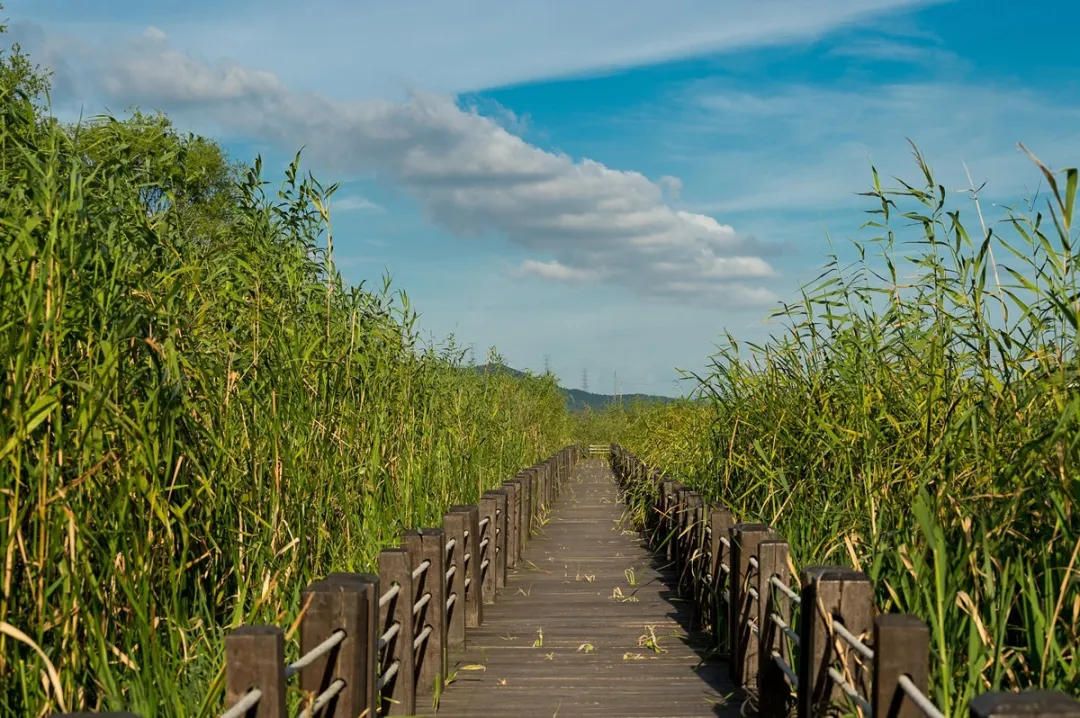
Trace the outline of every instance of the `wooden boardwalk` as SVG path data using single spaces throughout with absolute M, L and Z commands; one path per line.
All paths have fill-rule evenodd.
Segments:
M 689 604 L 679 601 L 674 590 L 674 575 L 649 550 L 636 532 L 624 529 L 614 479 L 606 461 L 586 460 L 579 463 L 545 526 L 531 538 L 521 563 L 508 577 L 506 588 L 496 604 L 485 606 L 483 627 L 468 630 L 465 652 L 452 652 L 449 659 L 452 682 L 443 693 L 436 715 L 428 698 L 418 698 L 418 712 L 443 717 L 488 716 L 523 718 L 595 716 L 636 717 L 739 716 L 739 708 L 725 661 L 701 662 L 709 647 L 706 639 L 688 634 Z

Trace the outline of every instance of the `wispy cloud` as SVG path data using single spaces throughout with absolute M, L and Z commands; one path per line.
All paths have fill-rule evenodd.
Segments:
M 349 195 L 340 197 L 336 196 L 332 199 L 331 209 L 340 212 L 383 212 L 384 208 L 380 205 L 360 195 Z
M 942 47 L 930 45 L 924 43 L 918 44 L 885 37 L 862 37 L 833 47 L 828 54 L 832 56 L 850 58 L 866 61 L 899 63 L 933 67 L 939 70 L 946 68 L 954 69 L 964 64 L 956 54 Z
M 1080 97 L 1066 93 L 1047 94 L 1025 88 L 971 83 L 929 81 L 868 85 L 862 82 L 836 86 L 788 85 L 753 91 L 716 82 L 695 84 L 681 95 L 670 131 L 709 151 L 701 151 L 700 171 L 712 180 L 713 199 L 705 199 L 699 190 L 688 203 L 697 212 L 729 214 L 837 209 L 866 202 L 855 194 L 869 188 L 871 163 L 879 169 L 888 184 L 891 175 L 909 176 L 912 169 L 910 138 L 928 158 L 939 179 L 949 190 L 968 190 L 967 166 L 976 185 L 987 182 L 985 197 L 1016 197 L 1037 177 L 1016 143 L 1022 141 L 1049 162 L 1068 159 L 1080 152 L 1080 136 L 1071 130 L 1080 120 Z M 714 170 L 735 166 L 743 170 L 735 177 Z
M 207 63 L 174 49 L 160 30 L 152 30 L 109 48 L 79 46 L 79 82 L 97 95 L 120 105 L 137 104 L 200 112 L 242 136 L 275 143 L 284 150 L 304 145 L 310 156 L 347 174 L 367 171 L 411 193 L 436 224 L 464 237 L 502 236 L 535 256 L 525 270 L 550 280 L 590 280 L 619 286 L 648 295 L 711 303 L 772 301 L 772 291 L 753 283 L 776 272 L 734 228 L 708 216 L 674 209 L 665 199 L 682 186 L 669 176 L 655 182 L 637 172 L 613 169 L 589 159 L 578 160 L 533 146 L 493 119 L 461 106 L 450 96 L 416 93 L 403 103 L 379 100 L 343 102 L 312 93 L 293 92 L 274 74 L 229 62 Z M 336 205 L 347 210 L 369 208 L 364 199 L 347 198 Z
M 398 97 L 405 87 L 419 87 L 432 92 L 457 93 L 553 77 L 589 73 L 739 49 L 812 41 L 840 27 L 869 22 L 941 0 L 756 0 L 620 0 L 576 0 L 572 2 L 535 2 L 531 0 L 458 0 L 454 2 L 351 2 L 347 0 L 307 0 L 301 13 L 289 0 L 235 0 L 229 3 L 189 0 L 182 14 L 167 5 L 119 0 L 86 4 L 77 0 L 8 0 L 8 12 L 48 23 L 63 17 L 64 28 L 83 26 L 104 42 L 115 43 L 149 25 L 165 28 L 178 44 L 195 57 L 233 57 L 274 74 L 291 87 L 301 87 L 337 97 Z

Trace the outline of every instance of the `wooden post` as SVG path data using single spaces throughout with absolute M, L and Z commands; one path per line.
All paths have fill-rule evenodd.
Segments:
M 371 601 L 376 589 L 370 585 L 373 577 L 356 574 L 335 573 L 312 584 L 301 593 L 301 605 L 306 607 L 300 626 L 300 654 L 306 655 L 337 631 L 344 631 L 344 639 L 327 653 L 300 670 L 299 683 L 301 690 L 309 694 L 309 701 L 330 687 L 335 680 L 342 679 L 346 684 L 324 709 L 324 716 L 359 715 L 370 707 L 373 694 L 370 684 L 374 669 L 370 648 L 373 633 Z
M 443 528 L 425 528 L 420 531 L 420 551 L 424 560 L 429 560 L 431 564 L 421 579 L 424 593 L 430 593 L 431 597 L 424 610 L 422 628 L 430 625 L 432 630 L 428 638 L 417 673 L 417 695 L 424 695 L 440 691 L 447 674 L 447 626 L 445 604 L 447 596 L 445 574 L 446 567 L 445 534 Z
M 656 536 L 664 547 L 664 557 L 668 564 L 674 563 L 675 557 L 675 538 L 673 532 L 675 528 L 675 501 L 677 485 L 671 478 L 664 478 L 660 494 L 660 512 L 659 529 Z
M 480 522 L 484 524 L 479 533 L 480 544 L 479 553 L 479 568 L 481 580 L 483 600 L 484 604 L 495 604 L 497 596 L 495 551 L 497 544 L 495 539 L 497 502 L 494 496 L 486 493 L 479 499 L 479 508 Z
M 422 606 L 413 616 L 413 639 L 422 641 L 414 652 L 414 666 L 416 695 L 431 694 L 441 682 L 445 637 L 444 606 L 445 585 L 443 565 L 444 551 L 441 544 L 443 532 L 438 529 L 438 536 L 425 541 L 423 531 L 409 530 L 403 534 L 403 544 L 410 558 L 412 577 L 412 599 L 415 606 L 422 602 Z M 427 630 L 427 638 L 421 638 Z
M 379 577 L 374 574 L 336 572 L 328 575 L 325 580 L 328 584 L 339 587 L 343 623 L 347 634 L 341 645 L 338 659 L 339 675 L 357 688 L 350 692 L 347 685 L 339 696 L 339 711 L 348 716 L 352 707 L 358 705 L 358 716 L 367 711 L 374 712 L 377 708 L 376 672 L 378 668 L 378 618 Z
M 676 535 L 676 550 L 678 578 L 677 586 L 679 595 L 685 597 L 687 593 L 687 574 L 690 558 L 690 547 L 691 543 L 688 531 L 691 524 L 692 506 L 696 494 L 687 488 L 679 491 L 679 507 L 677 512 Z
M 654 470 L 650 476 L 650 496 L 652 499 L 652 504 L 651 509 L 646 516 L 645 526 L 650 547 L 655 548 L 657 544 L 657 539 L 658 527 L 662 513 L 663 495 L 663 481 L 658 470 Z
M 1025 691 L 1020 693 L 1006 692 L 991 692 L 978 695 L 969 703 L 969 714 L 971 718 L 1080 718 L 1080 702 L 1061 691 Z
M 519 528 L 520 550 L 519 557 L 524 554 L 532 531 L 533 519 L 532 501 L 533 497 L 532 484 L 528 472 L 521 472 L 516 478 L 519 485 L 521 512 L 521 520 Z
M 446 547 L 445 552 L 444 577 L 446 581 L 446 600 L 447 644 L 449 648 L 459 648 L 464 645 L 466 622 L 466 598 L 465 579 L 468 575 L 462 559 L 467 547 L 464 535 L 468 524 L 468 518 L 466 514 L 451 511 L 443 516 Z
M 251 718 L 286 718 L 286 696 L 284 652 L 284 631 L 278 626 L 239 626 L 225 637 L 226 661 L 226 709 L 234 706 L 253 689 L 261 691 L 262 695 L 256 707 L 245 715 Z M 128 713 L 109 713 L 110 716 L 133 716 Z M 69 716 L 92 715 L 88 713 L 69 714 Z
M 759 599 L 758 625 L 760 631 L 759 642 L 758 704 L 760 718 L 784 718 L 788 717 L 791 692 L 785 673 L 775 662 L 774 653 L 791 667 L 793 663 L 788 646 L 788 640 L 782 629 L 770 618 L 775 613 L 785 623 L 790 625 L 790 598 L 772 586 L 771 581 L 774 577 L 787 587 L 790 579 L 788 563 L 789 547 L 786 542 L 778 540 L 762 540 L 757 547 L 759 569 L 756 582 Z
M 729 624 L 732 628 L 732 658 L 730 662 L 732 677 L 737 686 L 745 688 L 756 685 L 759 664 L 758 637 L 750 623 L 756 623 L 759 611 L 757 593 L 757 572 L 750 563 L 751 558 L 757 559 L 758 547 L 762 540 L 775 537 L 775 533 L 765 524 L 741 523 L 731 528 L 730 539 L 732 556 L 730 593 L 731 599 Z
M 518 564 L 521 554 L 521 540 L 519 535 L 521 531 L 521 490 L 520 483 L 516 480 L 511 480 L 503 483 L 508 492 L 507 523 L 507 544 L 506 559 L 508 568 L 515 568 Z
M 923 713 L 906 695 L 898 681 L 901 676 L 907 676 L 922 693 L 926 696 L 929 668 L 929 631 L 927 625 L 918 617 L 910 615 L 884 614 L 875 618 L 873 644 L 875 653 L 874 660 L 872 698 L 871 703 L 875 718 L 923 718 Z
M 678 549 L 679 538 L 678 534 L 680 513 L 681 506 L 682 484 L 672 481 L 669 486 L 669 493 L 665 502 L 665 513 L 666 519 L 664 532 L 667 543 L 667 558 L 669 563 L 678 575 L 679 554 Z
M 732 563 L 728 546 L 730 542 L 730 531 L 734 524 L 734 519 L 731 513 L 724 509 L 712 509 L 710 516 L 712 565 L 710 571 L 713 590 L 712 607 L 712 621 L 715 640 L 718 647 L 725 646 L 729 654 L 731 650 L 730 639 L 732 632 L 729 625 L 730 610 L 727 602 L 722 597 L 726 590 L 730 597 L 730 567 Z
M 538 512 L 542 517 L 550 508 L 551 500 L 550 502 L 549 491 L 550 485 L 555 477 L 555 473 L 549 466 L 548 469 L 537 472 L 537 478 Z
M 685 532 L 686 536 L 686 552 L 687 558 L 684 579 L 686 586 L 686 594 L 692 602 L 692 625 L 700 626 L 700 582 L 697 577 L 703 573 L 700 568 L 703 564 L 703 525 L 702 518 L 704 511 L 704 499 L 694 491 L 690 493 L 686 510 Z
M 505 588 L 507 568 L 507 507 L 508 491 L 504 489 L 485 491 L 485 495 L 494 498 L 496 508 L 492 535 L 492 549 L 491 558 L 494 571 L 496 590 Z
M 387 640 L 383 649 L 380 676 L 385 674 L 395 663 L 398 671 L 382 690 L 382 715 L 415 715 L 415 687 L 413 617 L 412 567 L 408 551 L 403 548 L 389 548 L 381 551 L 379 555 L 380 585 L 385 596 L 396 583 L 400 588 L 396 595 L 383 605 L 380 597 L 380 618 L 379 625 L 384 636 L 397 625 L 397 633 Z
M 855 636 L 869 634 L 872 628 L 873 597 L 871 584 L 863 572 L 844 567 L 812 566 L 803 569 L 801 579 L 799 684 L 797 701 L 799 718 L 812 718 L 838 706 L 843 710 L 846 700 L 841 689 L 827 673 L 835 661 L 837 639 L 830 630 L 832 621 L 839 621 Z M 849 675 L 856 689 L 865 697 L 871 694 L 863 671 L 857 669 L 854 650 L 845 650 L 846 657 L 840 673 Z
M 477 628 L 483 624 L 483 596 L 480 563 L 479 510 L 477 506 L 450 506 L 449 512 L 465 515 L 464 545 L 462 559 L 464 571 L 465 607 L 466 628 Z
M 533 470 L 525 472 L 522 481 L 525 487 L 524 501 L 525 511 L 528 516 L 528 520 L 524 523 L 527 529 L 523 534 L 522 552 L 524 552 L 537 524 L 537 478 L 540 467 Z

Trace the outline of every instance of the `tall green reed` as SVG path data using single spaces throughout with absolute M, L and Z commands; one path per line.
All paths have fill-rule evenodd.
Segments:
M 552 378 L 467 372 L 454 348 L 420 345 L 408 296 L 383 287 L 347 286 L 331 262 L 328 205 L 333 192 L 292 164 L 279 191 L 268 193 L 260 165 L 237 167 L 210 141 L 177 135 L 165 117 L 136 114 L 125 122 L 104 118 L 67 129 L 42 117 L 27 93 L 4 86 L 0 96 L 0 354 L 0 562 L 0 713 L 13 716 L 44 715 L 61 708 L 128 709 L 147 715 L 207 716 L 221 704 L 223 632 L 243 622 L 290 623 L 297 613 L 299 593 L 309 581 L 331 571 L 364 571 L 405 529 L 439 524 L 446 505 L 475 502 L 480 492 L 557 449 L 569 436 L 565 407 Z
M 948 715 L 962 715 L 972 695 L 990 689 L 1044 686 L 1075 692 L 1080 686 L 1077 654 L 1080 632 L 1080 582 L 1076 579 L 1080 549 L 1080 433 L 1076 341 L 1080 304 L 1073 218 L 1078 177 L 1075 168 L 1055 174 L 1035 160 L 1048 192 L 1006 209 L 1002 218 L 989 223 L 974 188 L 961 194 L 978 229 L 970 231 L 954 198 L 937 182 L 922 155 L 914 152 L 920 180 L 885 189 L 876 170 L 872 171 L 870 238 L 853 243 L 857 259 L 845 266 L 835 254 L 798 301 L 775 312 L 784 330 L 762 345 L 741 345 L 730 337 L 699 381 L 699 393 L 711 403 L 707 422 L 685 407 L 626 420 L 624 433 L 611 437 L 713 498 L 727 502 L 743 517 L 770 522 L 789 540 L 797 563 L 842 563 L 865 570 L 877 587 L 879 609 L 919 614 L 931 627 L 934 698 Z

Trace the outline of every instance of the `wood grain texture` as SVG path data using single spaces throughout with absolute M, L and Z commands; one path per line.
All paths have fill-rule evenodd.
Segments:
M 738 716 L 738 703 L 723 660 L 701 661 L 709 650 L 709 636 L 687 633 L 693 606 L 675 595 L 676 572 L 650 553 L 638 533 L 622 526 L 623 507 L 617 502 L 616 485 L 605 461 L 583 460 L 553 507 L 551 518 L 532 537 L 520 564 L 510 572 L 497 604 L 485 607 L 483 627 L 468 630 L 465 650 L 451 652 L 449 672 L 455 678 L 442 694 L 437 716 L 511 716 L 515 718 L 593 716 L 645 717 Z M 428 701 L 416 708 L 423 715 L 437 715 Z M 662 652 L 652 651 L 644 642 L 655 636 Z

